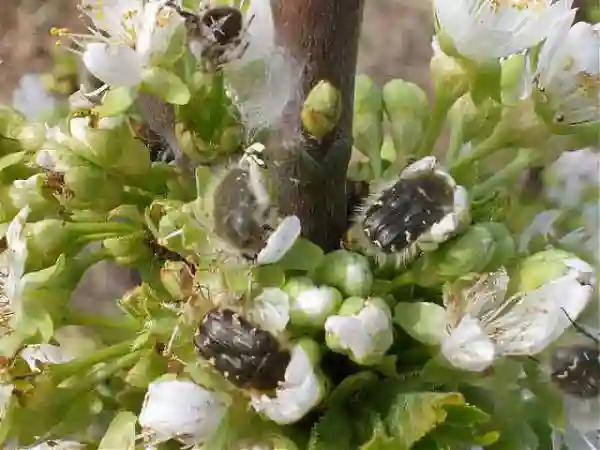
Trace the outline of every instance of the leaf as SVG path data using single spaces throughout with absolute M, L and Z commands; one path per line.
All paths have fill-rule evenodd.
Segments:
M 109 90 L 103 100 L 102 104 L 93 108 L 93 111 L 103 117 L 114 116 L 118 115 L 124 112 L 132 105 L 135 100 L 135 93 L 131 88 L 125 87 L 117 87 Z
M 351 439 L 352 435 L 351 431 L 352 423 L 344 407 L 339 406 L 330 408 L 312 428 L 307 449 L 308 450 L 329 450 L 333 449 L 340 450 L 350 450 L 354 448 L 351 444 Z
M 120 411 L 113 419 L 99 445 L 98 450 L 111 450 L 115 449 L 132 450 L 135 448 L 136 432 L 136 426 L 137 418 L 131 411 Z
M 377 377 L 373 372 L 367 371 L 363 371 L 346 377 L 339 385 L 334 388 L 330 395 L 328 402 L 331 405 L 340 404 L 354 394 L 359 391 L 365 386 L 377 381 Z
M 412 303 L 404 303 L 402 302 L 397 304 L 394 310 L 393 322 L 400 326 L 413 338 L 427 345 L 439 345 L 444 335 L 446 324 L 446 312 L 443 307 L 433 303 L 422 302 Z
M 145 354 L 133 367 L 127 374 L 125 378 L 125 382 L 134 387 L 141 389 L 146 389 L 151 382 L 163 374 L 167 371 L 167 361 L 159 355 L 152 349 Z
M 271 265 L 267 266 L 258 266 L 253 268 L 252 271 L 253 280 L 257 283 L 263 287 L 282 287 L 285 283 L 285 274 L 282 268 L 277 265 Z
M 303 238 L 299 238 L 292 247 L 279 262 L 277 265 L 285 270 L 306 271 L 311 271 L 319 265 L 324 255 L 323 250 L 318 246 Z
M 477 407 L 472 405 L 464 404 L 466 405 L 449 405 L 445 408 L 448 415 L 445 423 L 450 425 L 459 426 L 469 426 L 481 424 L 488 422 L 491 416 Z
M 370 440 L 361 446 L 359 450 L 399 450 L 401 447 L 398 446 L 397 440 L 388 436 L 385 429 L 384 423 L 378 418 L 375 422 L 373 434 Z
M 164 100 L 165 102 L 178 105 L 184 105 L 189 102 L 191 94 L 188 88 L 179 77 L 164 69 L 158 67 L 154 67 L 147 70 L 144 75 L 143 88 L 149 92 Z
M 0 172 L 6 168 L 14 165 L 19 164 L 25 159 L 26 154 L 25 150 L 20 152 L 8 154 L 0 158 Z
M 414 392 L 397 395 L 393 400 L 390 410 L 385 418 L 385 422 L 393 436 L 398 439 L 398 448 L 409 448 L 435 428 L 446 420 L 447 414 L 445 407 L 449 405 L 464 405 L 465 401 L 461 393 L 455 393 Z

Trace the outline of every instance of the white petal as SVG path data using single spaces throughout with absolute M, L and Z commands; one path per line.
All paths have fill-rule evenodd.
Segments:
M 83 450 L 87 448 L 87 445 L 75 441 L 61 440 L 54 440 L 50 441 L 47 441 L 40 444 L 22 449 L 23 450 Z
M 81 0 L 81 10 L 88 15 L 98 29 L 105 31 L 112 37 L 117 39 L 124 40 L 128 43 L 133 43 L 133 38 L 139 25 L 143 7 L 143 0 Z
M 295 346 L 292 352 L 291 359 L 285 374 L 285 381 L 276 391 L 275 397 L 272 398 L 266 395 L 253 395 L 251 402 L 253 408 L 278 424 L 288 424 L 296 422 L 300 419 L 321 401 L 323 394 L 323 388 L 320 381 L 313 368 L 309 357 L 301 346 Z
M 131 47 L 123 44 L 119 44 L 111 45 L 103 43 L 92 43 L 87 45 L 86 49 L 83 56 L 83 61 L 89 71 L 96 77 L 106 83 L 113 85 L 129 87 L 137 86 L 142 80 L 143 61 L 139 54 L 134 51 Z
M 449 335 L 442 341 L 441 352 L 444 357 L 454 366 L 463 370 L 480 372 L 486 369 L 494 362 L 496 355 L 494 345 L 488 337 L 478 321 L 470 315 L 465 315 L 456 328 L 450 331 Z
M 336 312 L 341 304 L 343 299 L 340 293 L 334 288 L 327 286 L 321 286 L 306 289 L 301 291 L 292 302 L 292 321 L 297 320 L 297 323 L 312 326 L 323 326 L 328 316 Z
M 298 216 L 286 216 L 282 221 L 274 232 L 270 235 L 264 248 L 259 253 L 256 259 L 257 264 L 261 265 L 272 264 L 276 263 L 281 260 L 286 253 L 294 244 L 300 235 L 301 231 L 301 224 Z
M 38 372 L 41 370 L 38 364 L 61 364 L 73 360 L 72 356 L 59 346 L 47 344 L 39 344 L 35 345 L 29 345 L 21 351 L 20 355 L 29 366 L 31 371 Z
M 600 177 L 597 176 L 600 171 L 600 153 L 590 148 L 569 151 L 563 152 L 549 168 L 546 186 L 546 195 L 550 200 L 568 208 L 581 203 L 586 192 L 595 189 L 600 189 Z
M 18 110 L 26 116 L 28 120 L 39 120 L 43 119 L 57 107 L 57 100 L 47 91 L 43 82 L 41 76 L 33 74 L 26 74 L 21 79 L 18 88 L 13 91 L 12 100 L 13 107 Z
M 12 397 L 12 393 L 14 389 L 14 385 L 10 384 L 0 384 L 0 420 L 2 420 L 6 414 L 9 403 Z
M 496 319 L 488 333 L 495 335 L 495 339 L 499 353 L 514 355 L 532 355 L 540 352 L 561 335 L 571 324 L 569 317 L 574 321 L 586 307 L 593 295 L 593 287 L 589 285 L 583 285 L 571 275 L 566 275 L 531 292 L 520 297 L 509 312 Z
M 252 321 L 261 328 L 270 332 L 276 335 L 283 331 L 286 327 L 289 321 L 290 315 L 290 299 L 287 293 L 278 288 L 265 288 L 253 301 L 253 309 L 248 313 Z
M 6 237 L 8 250 L 6 252 L 6 261 L 8 268 L 8 275 L 5 282 L 4 291 L 12 311 L 17 313 L 21 305 L 21 297 L 23 286 L 21 280 L 25 272 L 25 265 L 28 254 L 24 231 L 28 216 L 30 211 L 30 207 L 23 207 L 10 223 L 6 233 Z
M 164 6 L 165 1 L 153 1 L 145 4 L 137 33 L 136 52 L 141 56 L 142 60 L 147 62 L 152 55 L 163 54 L 167 49 L 171 39 L 178 26 L 184 23 L 183 17 L 172 8 Z
M 150 384 L 138 419 L 141 426 L 149 436 L 152 443 L 159 443 L 174 438 L 191 445 L 205 441 L 214 435 L 225 413 L 230 401 L 229 397 L 205 389 L 192 382 L 177 380 L 170 380 L 166 381 L 158 381 Z

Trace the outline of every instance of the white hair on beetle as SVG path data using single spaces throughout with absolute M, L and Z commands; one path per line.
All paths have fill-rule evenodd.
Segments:
M 281 119 L 285 106 L 300 95 L 300 87 L 302 68 L 302 64 L 294 59 L 284 48 L 275 43 L 275 30 L 270 0 L 251 0 L 246 14 L 249 18 L 254 14 L 254 19 L 247 30 L 249 46 L 242 58 L 227 65 L 225 70 L 227 75 L 229 88 L 233 98 L 241 113 L 245 123 L 251 133 L 258 129 L 276 127 Z

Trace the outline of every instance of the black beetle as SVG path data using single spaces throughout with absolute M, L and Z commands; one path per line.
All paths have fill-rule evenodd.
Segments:
M 292 356 L 289 351 L 282 348 L 280 344 L 272 334 L 255 326 L 239 314 L 229 309 L 216 309 L 206 313 L 198 329 L 194 342 L 199 354 L 206 359 L 227 379 L 238 387 L 263 391 L 274 390 L 284 378 L 285 372 Z

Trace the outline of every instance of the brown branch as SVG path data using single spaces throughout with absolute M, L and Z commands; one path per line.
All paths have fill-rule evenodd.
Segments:
M 355 73 L 363 5 L 363 0 L 271 0 L 278 43 L 303 67 L 301 95 L 288 104 L 280 128 L 274 133 L 267 146 L 267 156 L 270 176 L 278 194 L 278 205 L 282 213 L 298 215 L 302 223 L 303 235 L 326 250 L 338 248 L 341 238 L 347 227 L 346 184 L 346 172 L 352 147 L 352 114 Z M 340 90 L 342 97 L 342 113 L 337 127 L 319 143 L 301 131 L 300 114 L 302 104 L 311 88 L 323 78 Z

